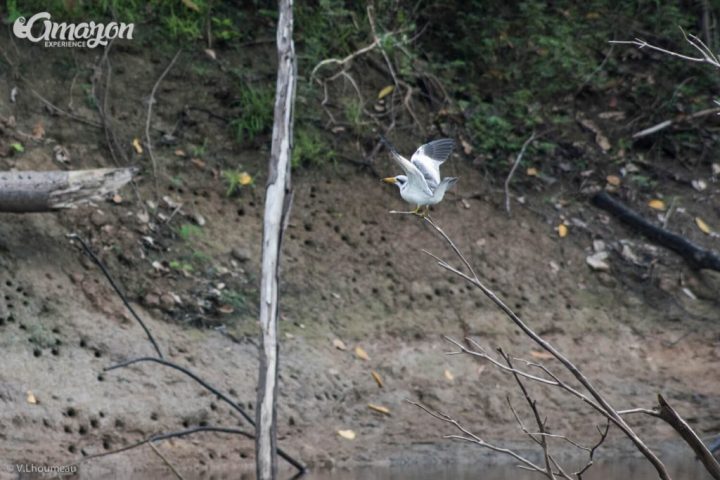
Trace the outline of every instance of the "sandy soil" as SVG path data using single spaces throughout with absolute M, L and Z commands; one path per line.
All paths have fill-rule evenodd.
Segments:
M 265 149 L 240 150 L 223 122 L 184 106 L 199 106 L 232 117 L 232 81 L 218 71 L 203 77 L 190 67 L 216 68 L 202 53 L 189 54 L 163 83 L 155 113 L 157 133 L 173 131 L 173 140 L 156 146 L 162 191 L 155 201 L 149 158 L 133 153 L 128 140 L 143 135 L 145 108 L 142 101 L 171 55 L 141 53 L 127 46 L 116 51 L 111 108 L 131 161 L 146 167 L 136 191 L 125 189 L 122 200 L 56 214 L 4 215 L 0 227 L 0 461 L 68 464 L 139 441 L 149 435 L 205 425 L 248 427 L 237 414 L 193 382 L 175 371 L 149 364 L 108 372 L 102 369 L 123 360 L 154 354 L 150 344 L 101 274 L 64 235 L 74 231 L 87 238 L 118 279 L 152 331 L 167 358 L 194 370 L 252 412 L 257 359 L 255 340 Z M 281 446 L 314 467 L 423 462 L 498 461 L 493 455 L 441 439 L 452 431 L 404 401 L 418 399 L 453 415 L 485 439 L 528 447 L 507 406 L 508 394 L 523 415 L 529 415 L 512 379 L 481 360 L 444 354 L 451 348 L 441 337 L 472 337 L 490 349 L 500 346 L 517 356 L 537 360 L 543 356 L 490 302 L 457 278 L 439 268 L 421 249 L 452 258 L 446 246 L 419 219 L 387 214 L 389 209 L 404 207 L 395 190 L 366 169 L 343 163 L 295 171 L 295 201 L 282 263 L 282 359 L 279 414 Z M 706 437 L 720 430 L 720 387 L 715 366 L 719 359 L 718 276 L 694 272 L 674 255 L 656 248 L 589 205 L 572 177 L 548 186 L 520 174 L 515 188 L 525 193 L 525 205 L 514 204 L 512 218 L 504 213 L 502 189 L 460 152 L 446 164 L 445 174 L 462 177 L 456 189 L 432 214 L 474 264 L 480 277 L 534 328 L 574 360 L 618 408 L 651 407 L 660 392 Z M 23 83 L 17 103 L 8 103 L 10 89 L 17 84 L 11 72 L 0 72 L 0 115 L 15 117 L 17 129 L 27 132 L 42 121 L 45 137 L 26 144 L 24 153 L 0 157 L 1 169 L 76 169 L 111 165 L 103 131 L 49 113 Z M 248 439 L 205 433 L 160 443 L 158 449 L 184 472 L 252 470 L 253 445 Z M 591 444 L 599 418 L 587 407 L 555 390 L 530 386 L 553 430 Z M 665 182 L 664 193 L 680 195 L 686 212 L 677 212 L 668 226 L 711 248 L 716 242 L 692 227 L 694 215 L 717 223 L 717 183 L 700 195 L 689 186 Z M 84 477 L 126 476 L 163 467 L 161 460 L 146 446 L 133 451 L 80 463 Z M 32 65 L 32 85 L 57 106 L 67 107 L 72 77 L 57 59 Z M 256 187 L 229 199 L 217 171 L 239 165 L 256 176 Z M 673 431 L 653 419 L 635 416 L 630 421 L 651 444 L 672 450 Z M 603 240 L 611 251 L 609 272 L 592 272 L 584 260 L 593 250 L 593 240 Z M 174 152 L 204 143 L 203 168 Z M 72 90 L 76 115 L 97 118 L 79 89 Z M 613 430 L 607 452 L 632 452 L 632 445 Z M 646 201 L 654 192 L 620 191 L 647 215 Z M 97 58 L 75 52 L 73 56 L 82 77 Z M 52 159 L 56 144 L 69 149 L 72 163 L 63 166 Z M 590 178 L 599 185 L 618 167 L 608 162 Z M 382 155 L 375 166 L 379 173 L 392 174 L 390 161 Z M 560 239 L 555 228 L 565 219 L 571 234 Z M 409 150 L 416 138 L 397 136 L 398 145 Z M 600 155 L 588 134 L 584 154 Z M 340 439 L 337 430 L 354 430 L 355 440 Z M 0 130 L 2 145 L 12 141 L 13 130 Z M 390 416 L 369 409 L 368 403 L 388 408 Z M 636 258 L 620 254 L 625 240 Z M 186 89 L 188 75 L 202 88 Z M 369 358 L 359 358 L 354 350 L 359 345 Z M 373 370 L 382 378 L 382 389 L 371 376 Z M 20 48 L 18 63 L 29 53 Z

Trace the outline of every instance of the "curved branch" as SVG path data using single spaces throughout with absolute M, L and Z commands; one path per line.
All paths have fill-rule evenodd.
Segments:
M 142 357 L 133 359 L 105 368 L 104 371 L 109 371 L 130 366 L 137 363 L 146 362 L 154 362 L 181 372 L 188 376 L 229 405 L 235 410 L 251 425 L 255 428 L 255 421 L 246 413 L 242 407 L 217 388 L 211 385 L 196 374 L 189 370 L 175 363 L 162 359 L 154 357 Z M 300 472 L 306 472 L 308 468 L 278 447 L 277 451 L 278 455 L 284 459 Z

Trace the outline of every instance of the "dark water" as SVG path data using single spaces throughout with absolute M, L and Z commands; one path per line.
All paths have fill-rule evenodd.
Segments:
M 525 471 L 513 466 L 474 467 L 472 466 L 424 467 L 402 466 L 404 467 L 373 468 L 350 470 L 339 470 L 314 472 L 304 478 L 308 480 L 467 480 L 536 480 L 544 477 L 536 473 Z M 582 478 L 589 480 L 657 480 L 657 474 L 649 463 L 641 459 L 615 461 L 594 464 Z M 666 463 L 673 480 L 706 480 L 711 478 L 706 472 L 700 462 L 691 460 L 680 463 Z

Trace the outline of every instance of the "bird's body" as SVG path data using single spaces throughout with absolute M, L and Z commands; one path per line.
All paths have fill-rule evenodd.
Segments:
M 440 139 L 421 146 L 408 161 L 386 139 L 380 138 L 390 151 L 393 157 L 406 175 L 384 178 L 385 182 L 398 185 L 401 197 L 407 202 L 417 206 L 416 211 L 422 206 L 428 207 L 437 204 L 443 199 L 447 189 L 456 183 L 457 178 L 447 177 L 441 180 L 439 168 L 449 156 L 454 146 L 454 141 L 450 139 Z

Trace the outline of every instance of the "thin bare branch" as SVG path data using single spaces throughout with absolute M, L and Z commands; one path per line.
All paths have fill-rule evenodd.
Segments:
M 663 463 L 622 418 L 579 368 L 551 344 L 539 335 L 532 329 L 509 307 L 491 290 L 481 282 L 467 260 L 445 232 L 427 217 L 422 219 L 429 224 L 441 235 L 456 254 L 465 264 L 472 273 L 471 277 L 445 264 L 440 266 L 462 277 L 481 290 L 483 294 L 487 297 L 518 327 L 540 347 L 551 354 L 568 370 L 590 395 L 594 401 L 589 404 L 599 407 L 599 411 L 613 421 L 655 468 L 661 480 L 670 480 L 670 477 Z M 590 399 L 577 392 L 584 399 Z
M 531 136 L 524 142 L 520 151 L 506 179 L 504 184 L 505 198 L 505 206 L 506 212 L 510 217 L 511 213 L 510 198 L 510 193 L 509 188 L 511 180 L 522 159 L 525 152 L 527 148 L 537 137 L 536 132 L 533 132 Z
M 154 452 L 165 464 L 172 472 L 178 480 L 184 480 L 184 478 L 177 470 L 174 466 L 159 450 L 154 444 L 153 442 L 148 442 L 148 444 Z
M 471 432 L 457 421 L 448 415 L 439 411 L 433 409 L 423 404 L 409 400 L 405 401 L 419 408 L 431 416 L 446 423 L 451 424 L 464 435 L 446 435 L 444 438 L 459 440 L 476 444 L 494 451 L 513 457 L 526 467 L 533 471 L 546 475 L 546 470 L 532 462 L 511 449 L 503 448 L 487 442 Z
M 155 102 L 155 95 L 160 84 L 177 60 L 182 50 L 179 49 L 168 65 L 156 81 L 151 91 L 150 96 L 148 99 L 148 104 L 145 128 L 145 134 L 148 153 L 152 163 L 153 169 L 155 191 L 156 199 L 159 195 L 157 167 L 157 163 L 153 153 L 152 140 L 150 134 L 150 128 L 153 106 Z

